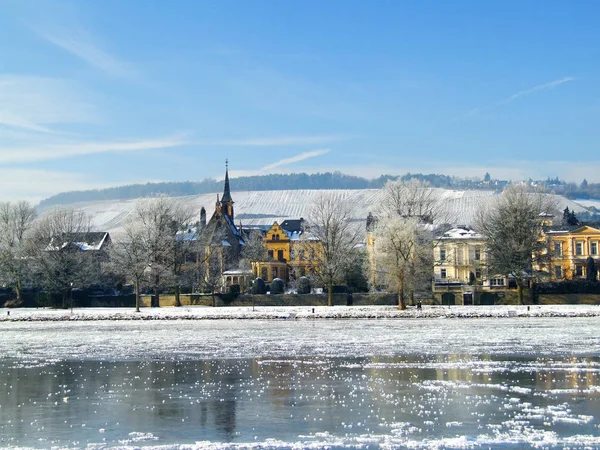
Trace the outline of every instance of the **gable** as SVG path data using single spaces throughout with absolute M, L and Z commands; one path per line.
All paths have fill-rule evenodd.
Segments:
M 570 235 L 587 236 L 596 236 L 600 237 L 600 230 L 592 227 L 586 225 L 574 230 L 569 233 Z
M 265 240 L 283 241 L 290 240 L 285 230 L 276 222 L 275 222 L 268 231 L 265 237 Z

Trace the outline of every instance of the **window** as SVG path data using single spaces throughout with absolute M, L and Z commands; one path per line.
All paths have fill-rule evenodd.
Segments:
M 481 259 L 481 250 L 480 248 L 476 248 L 475 251 L 475 259 L 476 261 L 480 261 Z
M 444 279 L 447 277 L 447 270 L 445 269 L 441 269 L 440 274 L 441 274 L 441 278 Z
M 554 254 L 558 256 L 562 256 L 562 243 L 558 242 L 554 242 Z
M 504 286 L 504 278 L 493 278 L 495 279 L 490 279 L 490 286 Z
M 290 259 L 293 260 L 296 258 L 296 252 L 295 250 L 291 250 L 290 253 Z
M 440 259 L 441 261 L 445 261 L 446 259 L 446 250 L 444 249 L 440 249 Z
M 562 266 L 555 266 L 554 269 L 554 274 L 557 279 L 561 279 L 563 276 Z
M 268 250 L 268 256 L 271 260 L 274 256 L 274 254 L 273 250 Z
M 278 250 L 277 255 L 278 253 L 278 257 L 277 257 L 279 261 L 283 261 L 284 259 L 284 251 L 282 250 Z
M 575 245 L 575 254 L 579 256 L 582 255 L 583 255 L 583 242 L 576 242 Z
M 598 243 L 596 242 L 591 242 L 590 245 L 590 254 L 593 255 L 598 255 Z
M 576 267 L 576 276 L 581 277 L 583 277 L 583 266 L 579 265 L 577 266 Z
M 274 234 L 276 235 L 273 235 L 273 240 L 278 241 L 280 238 L 278 234 Z
M 476 269 L 475 274 L 476 279 L 480 279 L 481 277 L 481 271 L 480 269 Z

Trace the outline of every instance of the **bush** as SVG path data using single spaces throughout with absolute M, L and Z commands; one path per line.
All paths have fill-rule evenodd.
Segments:
M 270 287 L 270 291 L 272 295 L 283 294 L 284 292 L 284 285 L 283 281 L 279 278 L 276 278 L 272 280 Z
M 297 292 L 299 294 L 310 294 L 311 290 L 311 285 L 310 281 L 308 277 L 303 276 L 298 279 L 296 286 Z
M 240 289 L 240 285 L 238 284 L 233 284 L 229 286 L 229 293 L 236 296 L 240 294 L 241 290 Z
M 564 280 L 566 281 L 556 282 L 536 283 L 534 286 L 534 296 L 542 294 L 600 294 L 600 283 L 595 281 L 579 280 Z
M 258 295 L 262 295 L 266 294 L 267 290 L 264 280 L 260 277 L 259 277 L 254 280 L 254 281 L 252 285 L 252 294 Z

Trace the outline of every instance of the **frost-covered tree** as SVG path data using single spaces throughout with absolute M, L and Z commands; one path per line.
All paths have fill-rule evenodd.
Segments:
M 239 265 L 240 269 L 251 269 L 252 267 L 251 263 L 255 261 L 267 261 L 268 257 L 267 250 L 264 244 L 262 233 L 258 230 L 251 230 L 247 239 L 246 239 L 241 251 L 241 259 Z
M 19 303 L 22 303 L 22 289 L 23 283 L 27 278 L 30 273 L 27 255 L 25 246 L 27 234 L 32 229 L 32 224 L 36 216 L 35 208 L 25 201 L 14 203 L 0 203 L 0 280 L 5 284 L 14 288 Z
M 413 303 L 415 292 L 430 289 L 430 283 L 433 266 L 433 248 L 436 242 L 434 236 L 443 235 L 443 224 L 451 222 L 436 192 L 427 183 L 417 180 L 389 181 L 384 188 L 384 196 L 377 211 L 374 229 L 374 257 L 371 262 L 376 265 L 372 273 L 377 273 L 388 288 L 398 291 L 398 308 L 406 309 L 406 297 L 410 296 Z
M 133 223 L 129 223 L 124 227 L 125 233 L 123 239 L 113 245 L 109 252 L 110 270 L 118 276 L 122 277 L 128 281 L 133 281 L 135 293 L 135 308 L 136 312 L 140 312 L 140 289 L 143 283 L 148 280 L 150 269 L 150 260 L 151 256 L 144 241 L 145 235 L 142 230 Z
M 353 215 L 351 206 L 341 200 L 326 194 L 321 194 L 311 206 L 308 221 L 307 232 L 303 234 L 302 243 L 312 255 L 311 259 L 315 269 L 315 276 L 328 290 L 328 305 L 333 307 L 333 286 L 343 280 L 348 269 L 352 264 L 356 264 L 356 247 L 362 240 L 361 229 L 352 220 Z
M 160 306 L 159 298 L 161 290 L 168 286 L 173 286 L 175 290 L 176 305 L 180 305 L 179 299 L 180 283 L 185 256 L 182 242 L 176 239 L 177 232 L 185 228 L 191 219 L 191 213 L 183 208 L 175 200 L 162 197 L 149 200 L 142 200 L 137 204 L 132 220 L 133 226 L 137 227 L 136 236 L 148 256 L 148 262 L 150 274 L 149 282 L 153 290 L 152 306 Z
M 62 295 L 62 306 L 66 309 L 69 295 L 73 287 L 84 288 L 94 284 L 100 277 L 100 255 L 96 251 L 83 249 L 81 243 L 87 242 L 87 237 L 91 231 L 90 219 L 83 211 L 65 208 L 58 208 L 35 222 L 27 242 L 27 249 L 29 261 L 33 264 L 36 280 L 46 292 Z
M 512 186 L 506 189 L 497 201 L 478 211 L 476 220 L 478 229 L 486 238 L 487 261 L 489 274 L 497 274 L 509 277 L 516 281 L 519 301 L 523 305 L 523 289 L 534 276 L 533 269 L 534 264 L 540 267 L 549 262 L 550 254 L 547 250 L 547 243 L 544 237 L 542 226 L 542 219 L 545 215 L 555 213 L 556 206 L 551 196 L 538 192 L 532 192 L 524 186 Z

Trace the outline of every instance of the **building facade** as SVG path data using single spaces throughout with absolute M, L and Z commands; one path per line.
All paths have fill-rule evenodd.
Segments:
M 254 276 L 263 278 L 267 283 L 275 278 L 279 278 L 286 282 L 292 281 L 302 276 L 309 276 L 315 273 L 318 264 L 317 259 L 320 244 L 309 234 L 303 218 L 292 220 L 286 220 L 280 224 L 276 221 L 264 235 L 263 240 L 268 256 L 267 261 L 252 261 L 252 268 Z
M 600 229 L 585 225 L 571 230 L 550 230 L 545 232 L 549 245 L 548 251 L 551 255 L 549 262 L 546 266 L 538 267 L 538 269 L 549 273 L 550 279 L 554 281 L 569 280 L 586 279 L 587 275 L 587 257 L 593 257 L 596 267 L 600 262 Z
M 458 227 L 450 230 L 437 238 L 433 248 L 434 256 L 434 270 L 433 295 L 440 303 L 449 305 L 456 304 L 466 305 L 481 304 L 494 304 L 501 293 L 508 287 L 506 277 L 489 274 L 486 265 L 487 257 L 485 249 L 485 237 L 472 229 L 465 227 Z

